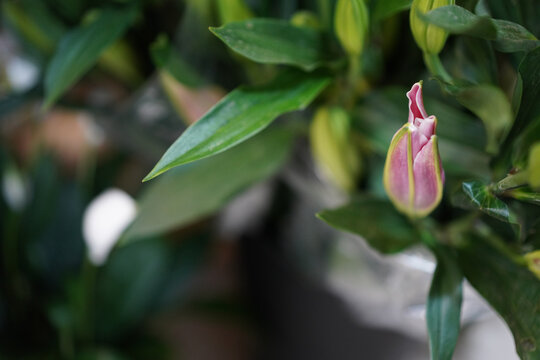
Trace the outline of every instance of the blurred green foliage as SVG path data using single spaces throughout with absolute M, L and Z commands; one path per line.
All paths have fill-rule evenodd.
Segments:
M 23 359 L 125 359 L 170 358 L 170 351 L 144 323 L 157 313 L 190 302 L 190 285 L 209 255 L 211 246 L 221 236 L 213 216 L 244 190 L 293 166 L 286 161 L 307 138 L 319 152 L 332 145 L 358 169 L 343 183 L 339 165 L 319 173 L 322 156 L 315 156 L 312 174 L 347 200 L 340 208 L 320 211 L 318 217 L 337 229 L 363 236 L 372 247 L 384 253 L 398 252 L 416 243 L 431 248 L 439 263 L 426 304 L 433 359 L 450 359 L 458 335 L 462 274 L 509 324 L 521 359 L 540 359 L 540 281 L 527 267 L 524 255 L 540 248 L 540 221 L 537 147 L 540 140 L 540 6 L 536 0 L 463 0 L 414 17 L 415 25 L 450 34 L 443 48 L 423 53 L 412 37 L 408 11 L 412 1 L 361 0 L 362 14 L 351 20 L 333 11 L 341 1 L 325 0 L 78 0 L 6 0 L 1 3 L 0 56 L 0 163 L 2 192 L 0 198 L 0 357 Z M 441 159 L 447 176 L 443 203 L 427 218 L 413 222 L 396 212 L 382 190 L 382 166 L 393 134 L 407 119 L 406 89 L 423 78 L 427 113 L 437 115 Z M 87 260 L 88 244 L 82 231 L 85 211 L 90 201 L 109 187 L 123 187 L 138 203 L 137 215 L 103 266 Z M 316 108 L 334 108 L 348 119 L 337 137 L 330 131 L 308 131 Z M 261 215 L 269 227 L 284 225 L 272 223 L 279 206 L 273 206 Z M 272 187 L 272 198 L 290 197 L 297 190 L 288 183 L 288 191 Z M 13 77 L 31 73 L 36 74 L 22 82 Z M 22 72 L 13 70 L 13 65 L 26 66 Z M 106 140 L 100 143 L 100 130 Z

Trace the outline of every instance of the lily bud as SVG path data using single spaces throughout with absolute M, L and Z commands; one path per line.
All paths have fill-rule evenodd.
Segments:
M 218 7 L 218 11 L 221 22 L 221 24 L 225 24 L 236 21 L 241 21 L 249 19 L 253 17 L 253 14 L 243 0 L 218 0 L 217 3 Z
M 524 255 L 525 260 L 530 271 L 533 272 L 540 280 L 540 250 L 536 250 L 536 251 L 531 252 Z
M 454 4 L 456 0 L 414 0 L 411 6 L 410 15 L 410 25 L 413 36 L 417 44 L 425 53 L 434 54 L 438 54 L 443 48 L 449 33 L 443 29 L 432 24 L 427 23 L 422 19 L 420 18 L 419 14 L 424 14 L 436 8 Z
M 422 83 L 415 83 L 407 95 L 409 102 L 409 115 L 408 122 L 399 129 L 393 137 L 390 145 L 385 163 L 383 181 L 386 192 L 396 208 L 410 217 L 415 218 L 427 216 L 440 202 L 442 197 L 444 178 L 444 173 L 441 163 L 438 148 L 437 137 L 435 133 L 437 122 L 436 116 L 428 116 L 424 108 L 422 96 Z
M 343 48 L 351 55 L 357 56 L 361 54 L 365 44 L 365 40 L 368 30 L 368 10 L 363 0 L 338 0 L 336 6 L 334 24 L 335 32 Z
M 345 191 L 352 191 L 355 186 L 357 178 L 361 170 L 361 160 L 351 140 L 350 119 L 346 111 L 338 107 L 321 107 L 316 112 L 310 127 L 310 141 L 313 155 L 315 162 L 322 173 L 328 180 L 341 189 Z

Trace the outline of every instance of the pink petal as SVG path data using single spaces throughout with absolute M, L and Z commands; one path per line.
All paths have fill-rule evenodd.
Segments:
M 431 135 L 428 137 L 423 134 L 419 129 L 419 128 L 414 127 L 411 132 L 412 148 L 412 154 L 413 160 L 421 150 L 428 142 L 431 137 Z
M 409 195 L 410 191 L 409 183 L 408 154 L 409 132 L 408 128 L 409 124 L 405 124 L 393 137 L 388 153 L 385 165 L 384 174 L 384 182 L 387 193 L 396 205 L 403 210 L 410 209 L 411 203 Z
M 435 134 L 436 124 L 436 120 L 435 116 L 432 115 L 424 119 L 422 119 L 420 124 L 418 128 L 419 128 L 420 133 L 421 133 L 429 139 L 433 135 Z
M 420 215 L 428 213 L 437 206 L 441 198 L 443 182 L 442 177 L 442 169 L 439 158 L 436 136 L 433 136 L 417 155 L 414 160 L 413 166 L 415 195 L 414 204 L 416 214 Z
M 415 119 L 418 118 L 423 119 L 427 117 L 427 114 L 424 108 L 422 96 L 422 88 L 420 83 L 415 83 L 409 92 L 407 92 L 407 96 L 409 100 L 409 115 L 408 122 L 413 124 Z

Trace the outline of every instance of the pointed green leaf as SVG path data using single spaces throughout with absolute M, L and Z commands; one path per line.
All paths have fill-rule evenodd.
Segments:
M 41 1 L 25 0 L 20 1 L 3 1 L 1 8 L 4 14 L 4 19 L 27 41 L 33 46 L 42 51 L 44 54 L 49 55 L 54 49 L 55 44 L 65 31 L 65 27 L 55 14 L 51 12 L 46 3 Z
M 517 83 L 521 85 L 519 89 L 521 93 L 521 101 L 517 115 L 512 127 L 499 151 L 498 155 L 494 162 L 495 167 L 501 177 L 507 173 L 511 165 L 511 155 L 516 146 L 521 149 L 519 153 L 521 157 L 515 159 L 518 161 L 523 160 L 523 156 L 527 154 L 529 147 L 521 141 L 516 141 L 516 137 L 527 136 L 528 146 L 538 139 L 537 135 L 538 123 L 534 124 L 540 116 L 540 85 L 540 46 L 534 50 L 528 53 L 522 60 L 519 67 L 519 76 L 522 80 Z M 525 140 L 523 137 L 518 140 Z
M 275 19 L 264 19 L 261 18 L 229 23 L 219 28 L 209 28 L 212 32 L 234 51 L 256 62 L 268 64 L 278 64 L 293 65 L 306 70 L 312 70 L 323 63 L 325 56 L 321 34 L 316 30 L 305 27 L 296 27 L 287 21 Z
M 102 53 L 122 35 L 133 22 L 137 13 L 137 6 L 130 6 L 125 8 L 108 8 L 100 10 L 91 23 L 83 25 L 65 34 L 62 38 L 47 68 L 44 81 L 45 91 L 45 99 L 44 106 L 48 107 L 53 103 L 70 87 L 94 65 Z
M 224 153 L 173 170 L 149 185 L 139 201 L 137 217 L 124 235 L 124 241 L 130 241 L 151 235 L 163 233 L 183 226 L 210 214 L 216 211 L 235 195 L 249 186 L 273 174 L 285 161 L 289 152 L 294 131 L 286 128 L 277 128 L 266 131 L 254 138 Z
M 463 190 L 475 206 L 476 207 L 483 212 L 501 221 L 512 223 L 516 222 L 514 215 L 510 211 L 506 204 L 491 193 L 488 186 L 478 181 L 473 181 L 469 182 L 464 182 L 462 185 Z
M 521 25 L 509 21 L 501 20 L 493 20 L 497 30 L 497 38 L 495 41 L 495 45 L 496 49 L 502 52 L 509 52 L 530 51 L 539 46 L 540 46 L 540 42 L 537 38 Z
M 286 71 L 272 82 L 262 87 L 241 87 L 231 92 L 199 120 L 191 126 L 173 143 L 150 173 L 145 177 L 144 182 L 151 179 L 174 167 L 220 153 L 246 140 L 266 128 L 275 118 L 284 113 L 304 108 L 328 85 L 330 78 L 319 74 L 307 74 L 299 72 Z
M 511 105 L 503 91 L 498 87 L 491 85 L 478 85 L 460 89 L 456 96 L 458 101 L 482 120 L 486 129 L 487 139 L 487 147 L 488 152 L 493 153 L 497 152 L 500 140 L 510 127 L 513 120 Z
M 540 192 L 532 190 L 530 187 L 521 187 L 519 188 L 513 189 L 505 192 L 505 196 L 511 197 L 518 200 L 534 204 L 540 206 Z
M 436 8 L 428 13 L 420 16 L 426 21 L 438 26 L 453 34 L 463 34 L 480 37 L 486 39 L 495 40 L 497 36 L 497 32 L 495 26 L 489 17 L 477 16 L 464 8 L 456 5 L 449 5 Z
M 418 242 L 420 238 L 419 234 L 406 217 L 396 212 L 392 204 L 386 200 L 365 198 L 336 209 L 330 210 L 325 210 L 317 214 L 317 217 L 324 221 L 335 228 L 362 236 L 372 247 L 383 253 L 393 253 L 398 252 L 409 246 Z
M 454 5 L 450 5 L 437 8 L 422 16 L 428 22 L 436 25 L 444 29 L 453 34 L 460 34 L 478 37 L 489 40 L 493 40 L 497 49 L 502 52 L 507 52 L 530 51 L 540 45 L 540 41 L 526 29 L 522 26 L 516 23 L 509 21 L 492 19 L 486 16 L 478 16 L 474 14 L 462 7 Z
M 462 299 L 462 281 L 463 277 L 456 261 L 448 248 L 441 248 L 436 250 L 437 263 L 437 267 L 433 276 L 432 282 L 427 302 L 426 317 L 429 335 L 431 360 L 452 360 L 452 357 L 458 337 L 460 328 L 460 318 Z
M 507 253 L 503 253 L 500 246 L 496 247 L 492 244 L 494 239 L 487 239 L 477 236 L 471 236 L 466 246 L 458 249 L 458 260 L 461 268 L 467 279 L 476 289 L 504 319 L 513 333 L 517 351 L 521 358 L 525 360 L 533 360 L 540 359 L 540 280 L 525 266 L 525 261 L 517 263 L 511 259 Z M 516 253 L 515 256 L 516 260 L 520 258 Z

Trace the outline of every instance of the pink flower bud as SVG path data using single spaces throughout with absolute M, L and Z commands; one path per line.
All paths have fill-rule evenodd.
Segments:
M 410 217 L 417 218 L 427 216 L 441 201 L 443 189 L 444 175 L 438 150 L 437 137 L 435 133 L 437 121 L 436 116 L 428 116 L 424 108 L 422 97 L 422 82 L 415 83 L 407 95 L 409 102 L 409 115 L 408 122 L 399 129 L 393 137 L 387 155 L 384 171 L 384 187 L 391 200 L 396 208 Z

